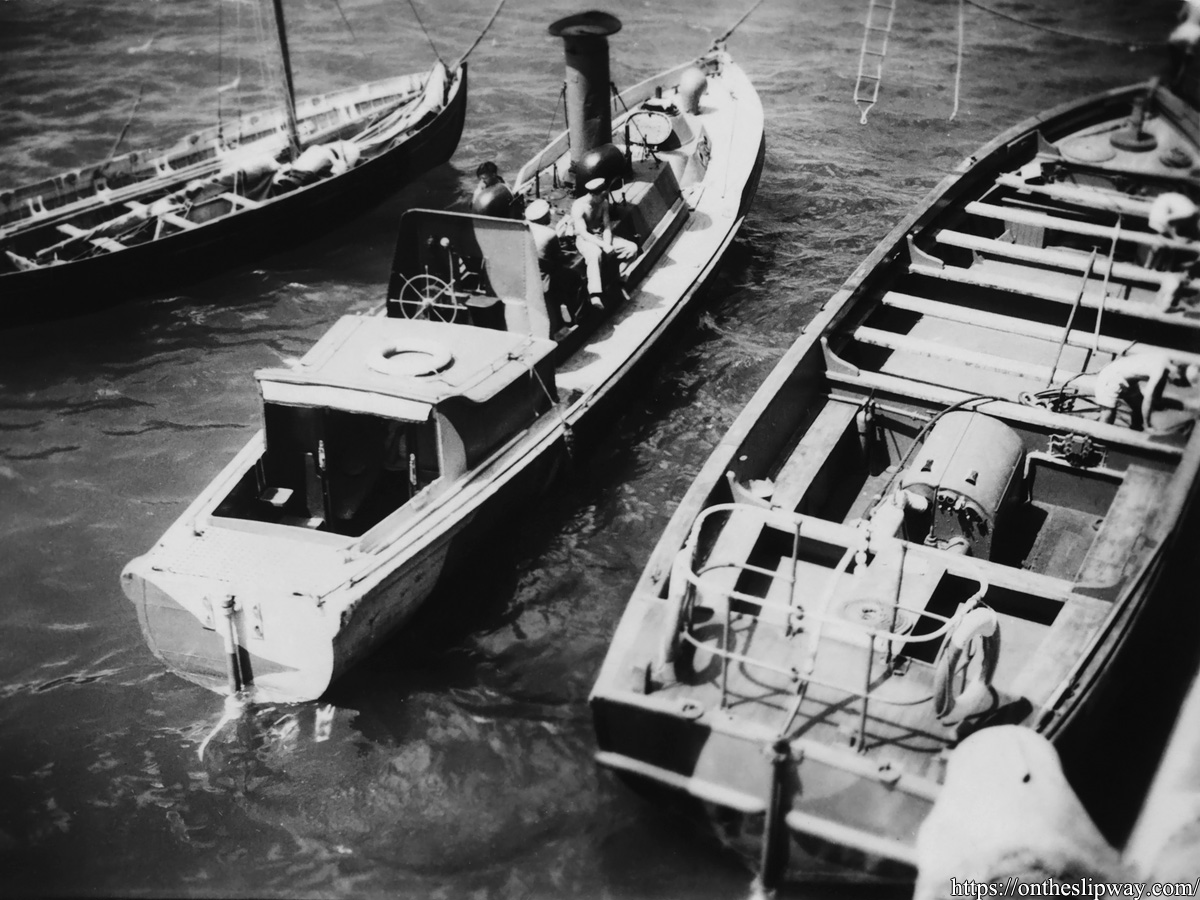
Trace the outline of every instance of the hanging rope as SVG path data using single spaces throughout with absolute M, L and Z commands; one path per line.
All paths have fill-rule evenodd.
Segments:
M 462 64 L 478 45 L 489 30 L 497 18 L 506 0 L 499 0 L 491 16 L 480 33 L 475 40 L 461 56 L 453 68 L 456 69 Z
M 964 52 L 965 18 L 965 0 L 959 0 L 958 31 L 958 37 L 957 60 L 954 87 L 954 97 L 953 108 L 948 120 L 953 121 L 957 114 L 959 107 L 962 65 Z
M 426 38 L 439 62 L 444 63 L 439 51 L 424 25 L 417 10 L 414 0 L 408 0 L 409 5 L 418 24 Z
M 546 138 L 545 143 L 549 143 L 552 136 L 560 105 L 565 105 L 566 87 L 566 83 L 564 82 L 560 91 L 553 111 L 551 116 Z
M 128 117 L 113 145 L 104 164 L 106 166 L 113 160 L 131 125 L 135 116 L 143 96 L 145 87 L 144 80 L 139 87 L 139 91 Z
M 1044 25 L 1026 20 L 990 7 L 977 0 L 963 0 L 975 7 L 998 17 L 1003 18 L 1018 24 L 1064 37 L 1114 46 L 1125 47 L 1132 51 L 1137 50 L 1157 49 L 1168 45 L 1164 42 L 1139 43 L 1092 34 L 1079 33 Z
M 713 47 L 715 48 L 726 41 L 734 32 L 765 0 L 757 0 L 737 21 L 737 22 L 722 35 L 714 40 Z

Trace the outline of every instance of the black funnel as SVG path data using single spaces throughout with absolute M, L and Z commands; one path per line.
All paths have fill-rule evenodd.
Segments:
M 563 38 L 566 68 L 566 105 L 572 167 L 576 166 L 585 153 L 599 145 L 611 142 L 612 123 L 611 116 L 610 75 L 607 36 L 619 31 L 623 25 L 616 17 L 603 12 L 589 11 L 560 19 L 549 26 L 549 34 Z

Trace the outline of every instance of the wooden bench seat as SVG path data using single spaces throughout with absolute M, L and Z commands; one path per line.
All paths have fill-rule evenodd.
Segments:
M 910 273 L 946 281 L 1018 294 L 1067 305 L 1074 304 L 1078 290 L 1057 290 L 1047 287 L 1028 277 L 1017 277 L 988 272 L 977 266 L 969 268 L 914 262 L 909 265 Z M 1178 312 L 1164 313 L 1150 302 L 1107 297 L 1104 302 L 1106 315 L 1114 313 L 1186 328 L 1200 328 L 1200 316 Z M 1081 304 L 1083 308 L 1098 309 L 1100 304 L 1099 290 L 1101 285 L 1097 280 L 1092 291 L 1085 290 Z
M 229 192 L 218 195 L 216 199 L 224 200 L 237 208 L 246 209 L 253 209 L 264 205 L 259 201 Z
M 1023 193 L 1042 197 L 1096 211 L 1104 211 L 1144 220 L 1148 218 L 1151 202 L 1117 192 L 1093 186 L 1061 183 L 1031 184 L 1015 173 L 1005 173 L 997 177 L 996 184 Z
M 1029 209 L 974 201 L 966 205 L 965 209 L 969 214 L 1016 224 L 1040 228 L 1111 241 L 1116 230 L 1111 226 L 1070 219 Z M 1166 238 L 1155 233 L 1122 228 L 1117 236 L 1117 240 L 1152 247 L 1165 247 L 1200 254 L 1200 242 Z
M 859 406 L 845 402 L 827 401 L 823 406 L 797 446 L 776 474 L 769 505 L 779 509 L 793 511 L 802 506 L 811 486 L 834 453 L 834 449 L 852 427 Z M 714 595 L 732 591 L 764 528 L 762 513 L 735 510 L 718 536 L 709 555 L 706 567 L 719 567 L 703 576 L 705 584 L 714 588 Z
M 1025 405 L 1009 401 L 980 398 L 982 402 L 971 407 L 1003 419 L 1057 431 L 1066 430 L 1091 437 L 1107 445 L 1128 447 L 1157 458 L 1178 461 L 1182 452 L 1179 446 L 1118 425 L 1110 425 L 1083 417 L 1056 413 L 1040 407 Z M 940 406 L 948 406 L 977 398 L 975 393 L 942 384 L 922 382 L 890 374 L 857 369 L 841 361 L 826 367 L 825 377 L 833 384 L 845 384 L 856 391 L 873 390 L 882 395 L 891 394 Z
M 1000 256 L 1017 261 L 1065 269 L 1081 273 L 1088 270 L 1089 254 L 1071 250 L 1037 247 L 945 229 L 936 234 L 936 240 L 943 245 Z M 1113 262 L 1111 268 L 1110 278 L 1139 282 L 1159 287 L 1169 273 L 1126 262 Z M 1091 265 L 1091 273 L 1102 279 L 1109 267 L 1108 259 L 1097 257 Z
M 1051 366 L 1022 361 L 940 341 L 923 339 L 875 328 L 861 326 L 852 333 L 855 340 L 869 345 L 951 361 L 974 367 L 1015 375 L 1039 385 L 1044 385 L 1053 379 Z M 1084 392 L 1090 392 L 1093 379 L 1086 375 L 1073 379 L 1072 384 Z M 1061 381 L 1080 374 L 1061 364 L 1053 372 Z
M 1050 341 L 1058 341 L 1062 339 L 1063 327 L 970 308 L 891 291 L 884 295 L 881 302 L 888 307 L 916 313 L 920 315 L 992 329 L 1004 333 Z M 1200 363 L 1200 353 L 1151 345 L 1144 342 L 1123 339 L 1101 334 L 1096 342 L 1093 332 L 1074 329 L 1068 335 L 1066 345 L 1070 347 L 1093 348 L 1101 353 L 1118 356 L 1136 349 L 1139 352 L 1163 352 L 1178 360 L 1190 363 Z
M 159 219 L 164 222 L 182 230 L 188 230 L 198 227 L 197 223 L 193 222 L 174 213 L 169 212 L 165 212 L 158 215 Z
M 114 252 L 127 249 L 126 245 L 113 238 L 104 236 L 91 236 L 92 232 L 69 223 L 59 223 L 55 228 L 72 239 L 83 239 L 88 241 L 91 245 L 109 252 Z M 57 249 L 62 245 L 57 245 L 53 248 L 47 248 L 47 252 Z

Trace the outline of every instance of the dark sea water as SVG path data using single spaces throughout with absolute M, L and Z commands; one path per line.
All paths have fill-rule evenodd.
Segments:
M 323 703 L 265 710 L 216 732 L 221 699 L 166 673 L 147 650 L 117 577 L 126 560 L 144 551 L 259 426 L 253 370 L 303 352 L 342 313 L 365 310 L 382 300 L 397 218 L 404 207 L 463 204 L 477 162 L 493 157 L 510 176 L 562 123 L 554 118 L 562 75 L 561 49 L 545 30 L 553 18 L 588 7 L 537 0 L 511 0 L 472 57 L 468 123 L 454 161 L 328 237 L 185 289 L 61 323 L 0 332 L 0 887 L 4 895 L 440 898 L 744 898 L 750 877 L 734 858 L 595 768 L 587 694 L 626 599 L 662 525 L 710 449 L 801 327 L 890 227 L 960 160 L 1002 129 L 1055 104 L 1155 74 L 1158 56 L 1056 32 L 1143 43 L 1163 40 L 1179 5 L 1173 0 L 993 0 L 994 6 L 1036 28 L 966 6 L 960 110 L 952 122 L 959 5 L 951 0 L 899 0 L 880 101 L 863 127 L 852 99 L 866 0 L 768 0 L 733 34 L 728 47 L 758 86 L 767 115 L 767 159 L 756 204 L 718 279 L 623 419 L 540 509 L 522 518 L 409 629 L 335 687 Z M 255 5 L 237 0 L 6 0 L 0 3 L 0 185 L 13 185 L 105 158 L 128 121 L 124 147 L 164 144 L 237 108 L 238 96 L 215 89 L 242 73 L 242 105 L 254 106 L 261 55 L 252 39 Z M 429 66 L 434 53 L 401 0 L 341 0 L 353 37 L 331 0 L 287 2 L 298 93 L 308 94 Z M 625 29 L 611 39 L 613 80 L 622 87 L 701 52 L 751 5 L 749 0 L 612 0 Z M 423 0 L 416 5 L 440 53 L 452 59 L 468 47 L 494 9 L 494 0 Z

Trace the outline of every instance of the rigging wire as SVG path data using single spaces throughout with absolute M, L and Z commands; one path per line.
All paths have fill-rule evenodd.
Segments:
M 223 122 L 222 95 L 224 55 L 224 13 L 222 0 L 218 0 L 217 4 L 218 20 L 218 42 L 217 65 L 217 89 L 216 93 L 217 105 L 216 115 L 218 130 L 218 140 L 223 142 Z
M 714 47 L 726 41 L 734 32 L 765 0 L 757 0 L 737 21 L 737 22 L 713 42 Z
M 547 132 L 545 143 L 549 143 L 552 136 L 560 105 L 565 105 L 566 89 L 566 82 L 564 81 L 560 91 L 556 100 L 555 106 L 552 112 Z
M 130 129 L 144 95 L 146 81 L 145 70 L 138 88 L 138 92 L 129 114 L 111 149 L 105 162 L 101 168 L 111 163 Z M 128 54 L 149 52 L 152 46 L 159 36 L 160 28 L 161 6 L 156 2 L 152 30 L 152 36 L 142 46 L 127 49 Z
M 959 110 L 962 66 L 964 51 L 965 29 L 965 0 L 959 0 L 958 11 L 958 38 L 957 57 L 954 86 L 954 99 L 952 112 L 949 117 L 950 122 L 954 120 Z
M 334 3 L 344 24 L 349 32 L 356 49 L 361 57 L 366 58 L 366 55 L 357 38 L 356 34 L 343 9 L 339 0 L 333 0 Z
M 104 164 L 105 167 L 114 159 L 118 149 L 123 141 L 132 124 L 135 115 L 142 100 L 145 88 L 145 80 L 143 80 L 139 87 L 137 96 L 125 123 L 118 135 L 112 147 Z
M 429 34 L 422 21 L 415 5 L 414 0 L 408 0 L 408 3 L 419 26 L 439 62 L 444 62 L 436 45 Z
M 282 108 L 287 102 L 284 73 L 280 71 L 279 55 L 273 51 L 278 45 L 279 37 L 273 24 L 268 28 L 266 11 L 262 2 L 255 2 L 253 6 L 255 43 L 258 52 L 257 59 L 261 84 L 259 89 L 267 93 L 268 98 L 278 102 Z M 240 119 L 240 124 L 244 125 L 246 120 Z M 243 137 L 239 132 L 239 141 Z
M 1130 50 L 1158 49 L 1168 45 L 1164 42 L 1133 42 L 1099 35 L 1074 32 L 1025 20 L 1011 14 L 1000 11 L 977 0 L 964 0 L 962 1 L 991 14 L 1025 26 L 1061 36 L 1081 40 L 1128 48 Z
M 498 16 L 506 0 L 499 0 L 499 1 L 491 16 L 481 32 L 475 40 L 459 59 L 453 68 L 456 69 L 461 65 L 482 40 Z

